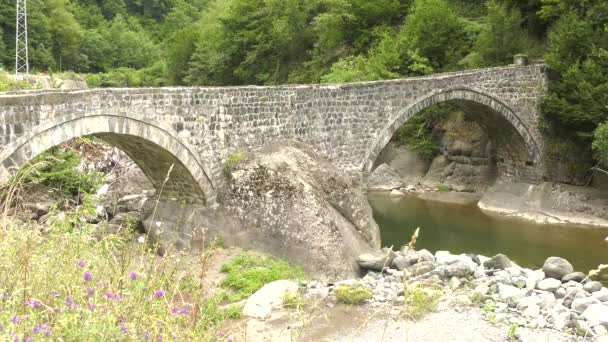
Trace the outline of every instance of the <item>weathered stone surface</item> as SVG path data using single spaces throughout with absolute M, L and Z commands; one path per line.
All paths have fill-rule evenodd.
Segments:
M 373 219 L 372 212 L 366 197 L 359 189 L 357 181 L 347 178 L 334 166 L 300 144 L 283 144 L 283 146 L 271 146 L 249 155 L 247 159 L 234 168 L 229 186 L 222 195 L 224 207 L 241 222 L 244 229 L 233 234 L 235 244 L 252 248 L 290 259 L 312 274 L 333 279 L 356 276 L 360 270 L 355 259 L 362 254 L 371 252 L 380 248 L 380 236 L 378 227 Z
M 537 287 L 539 290 L 546 291 L 554 292 L 558 289 L 559 289 L 561 285 L 561 281 L 553 278 L 548 278 L 542 280 L 538 282 Z
M 591 325 L 601 325 L 608 328 L 608 305 L 595 303 L 586 307 L 586 309 L 582 312 L 581 317 L 591 323 Z
M 564 276 L 573 272 L 573 267 L 566 259 L 558 257 L 548 257 L 543 266 L 543 270 L 546 276 L 550 278 L 553 278 L 561 280 Z
M 510 259 L 506 256 L 502 254 L 498 254 L 483 263 L 484 267 L 488 269 L 505 269 L 512 266 L 512 263 Z
M 592 296 L 599 299 L 600 301 L 604 302 L 608 302 L 608 288 L 604 287 L 599 291 L 592 293 Z
M 582 282 L 583 279 L 586 278 L 586 274 L 582 272 L 574 272 L 566 275 L 562 278 L 562 282 L 565 283 L 570 282 L 568 281 Z
M 248 298 L 243 308 L 243 315 L 255 318 L 264 319 L 270 316 L 272 309 L 277 307 L 283 304 L 283 300 L 285 293 L 296 293 L 298 290 L 298 285 L 294 281 L 286 280 L 278 280 L 265 285 Z
M 367 181 L 369 190 L 375 190 L 392 191 L 390 190 L 401 188 L 403 185 L 400 175 L 386 164 L 381 164 L 371 173 Z
M 358 264 L 361 268 L 365 270 L 382 271 L 386 267 L 390 267 L 392 263 L 396 256 L 392 249 L 385 249 L 381 251 L 376 251 L 369 253 L 365 253 L 358 256 L 356 260 Z
M 427 273 L 431 271 L 435 268 L 435 264 L 431 262 L 427 261 L 423 261 L 418 263 L 411 266 L 407 267 L 406 271 L 412 276 L 416 276 L 421 275 Z
M 601 290 L 603 286 L 601 282 L 597 281 L 591 281 L 584 284 L 583 287 L 584 290 L 590 293 L 596 292 Z
M 397 255 L 392 262 L 392 267 L 393 267 L 401 271 L 405 269 L 411 265 L 410 259 L 407 257 L 401 255 Z
M 594 304 L 601 304 L 601 303 L 597 298 L 591 297 L 579 297 L 581 298 L 576 298 L 572 301 L 571 308 L 576 312 L 580 314 L 584 312 L 588 307 Z

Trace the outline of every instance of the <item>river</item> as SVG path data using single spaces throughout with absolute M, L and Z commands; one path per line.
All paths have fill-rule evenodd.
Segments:
M 568 225 L 535 224 L 522 219 L 510 218 L 486 214 L 475 205 L 467 205 L 449 204 L 421 199 L 412 195 L 396 198 L 384 193 L 368 193 L 368 198 L 373 209 L 374 217 L 380 228 L 383 245 L 399 247 L 408 242 L 416 227 L 421 227 L 417 245 L 418 249 L 425 248 L 433 252 L 440 250 L 448 250 L 453 253 L 473 253 L 491 256 L 502 252 L 522 267 L 540 268 L 547 257 L 552 256 L 564 257 L 571 262 L 576 270 L 586 272 L 601 263 L 608 264 L 608 242 L 604 241 L 608 234 L 608 229 Z

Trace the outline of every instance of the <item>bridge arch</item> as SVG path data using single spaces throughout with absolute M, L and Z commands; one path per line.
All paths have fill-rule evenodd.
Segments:
M 409 105 L 390 116 L 390 122 L 382 128 L 367 152 L 361 170 L 365 173 L 371 172 L 377 158 L 392 138 L 396 131 L 413 116 L 431 106 L 443 102 L 452 102 L 462 109 L 470 118 L 477 122 L 495 144 L 498 161 L 499 176 L 515 177 L 519 179 L 526 178 L 536 181 L 538 176 L 536 170 L 540 170 L 541 156 L 539 147 L 529 129 L 516 113 L 507 105 L 495 97 L 474 89 L 460 87 L 434 92 L 416 100 Z M 527 175 L 520 175 L 526 169 L 534 169 Z
M 189 204 L 215 205 L 216 201 L 216 191 L 205 169 L 196 156 L 187 145 L 172 128 L 162 123 L 135 115 L 97 114 L 64 118 L 35 127 L 32 131 L 26 133 L 0 151 L 0 181 L 6 180 L 13 170 L 17 169 L 42 152 L 75 138 L 85 136 L 96 136 L 122 150 L 139 166 L 157 190 L 163 187 L 163 198 L 179 200 Z

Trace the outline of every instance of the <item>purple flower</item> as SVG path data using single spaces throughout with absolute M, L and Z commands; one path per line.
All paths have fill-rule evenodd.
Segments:
M 188 309 L 185 307 L 180 308 L 176 307 L 175 307 L 171 310 L 172 314 L 186 314 L 188 313 Z
M 54 290 L 51 295 L 53 297 L 55 297 L 59 296 L 59 291 L 55 290 Z
M 32 342 L 32 339 L 30 337 L 26 336 L 24 336 L 23 341 L 24 342 Z
M 25 301 L 25 303 L 24 304 L 29 307 L 35 309 L 39 308 L 41 306 L 41 302 L 37 300 L 32 300 L 34 301 Z
M 164 297 L 164 292 L 161 288 L 161 290 L 157 290 L 154 294 L 154 295 L 156 298 L 160 298 Z
M 234 342 L 234 340 L 231 336 L 228 340 L 228 342 Z
M 157 336 L 157 342 L 163 342 L 163 340 L 162 336 L 158 335 L 160 336 Z
M 3 299 L 7 297 L 9 295 L 5 292 L 1 292 L 3 293 L 0 293 L 0 299 Z
M 69 309 L 75 309 L 77 305 L 75 303 L 73 299 L 73 298 L 68 296 L 67 298 L 66 296 L 66 307 Z
M 44 336 L 50 336 L 52 331 L 49 329 L 48 329 L 44 332 Z
M 47 324 L 43 323 L 41 324 L 39 324 L 32 329 L 33 332 L 35 333 L 39 333 L 43 330 L 47 329 Z
M 77 266 L 82 267 L 86 267 L 87 265 L 87 263 L 83 260 L 78 260 L 76 263 Z
M 83 280 L 86 282 L 90 281 L 92 278 L 92 276 L 90 272 L 84 272 L 83 276 Z
M 151 335 L 149 331 L 146 331 L 145 336 L 144 334 L 144 338 L 145 340 L 149 340 L 151 339 Z
M 87 306 L 90 311 L 93 312 L 95 310 L 95 306 L 94 305 L 89 303 Z
M 20 320 L 19 316 L 15 315 L 13 315 L 11 319 L 11 322 L 15 324 L 17 324 Z
M 121 326 L 120 331 L 126 334 L 127 332 L 128 334 L 128 330 L 127 327 L 123 324 L 121 324 Z
M 106 291 L 105 295 L 107 299 L 114 299 L 115 295 L 111 292 L 110 291 Z
M 87 292 L 86 297 L 90 297 L 94 294 L 95 290 L 92 288 L 87 288 Z
M 133 280 L 137 279 L 137 274 L 136 272 L 132 272 L 129 274 L 129 278 Z

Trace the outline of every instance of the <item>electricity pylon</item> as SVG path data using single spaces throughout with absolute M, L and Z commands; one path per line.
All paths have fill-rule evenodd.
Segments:
M 28 48 L 27 15 L 27 0 L 16 0 L 16 47 L 15 70 L 16 75 L 24 74 L 29 75 Z

